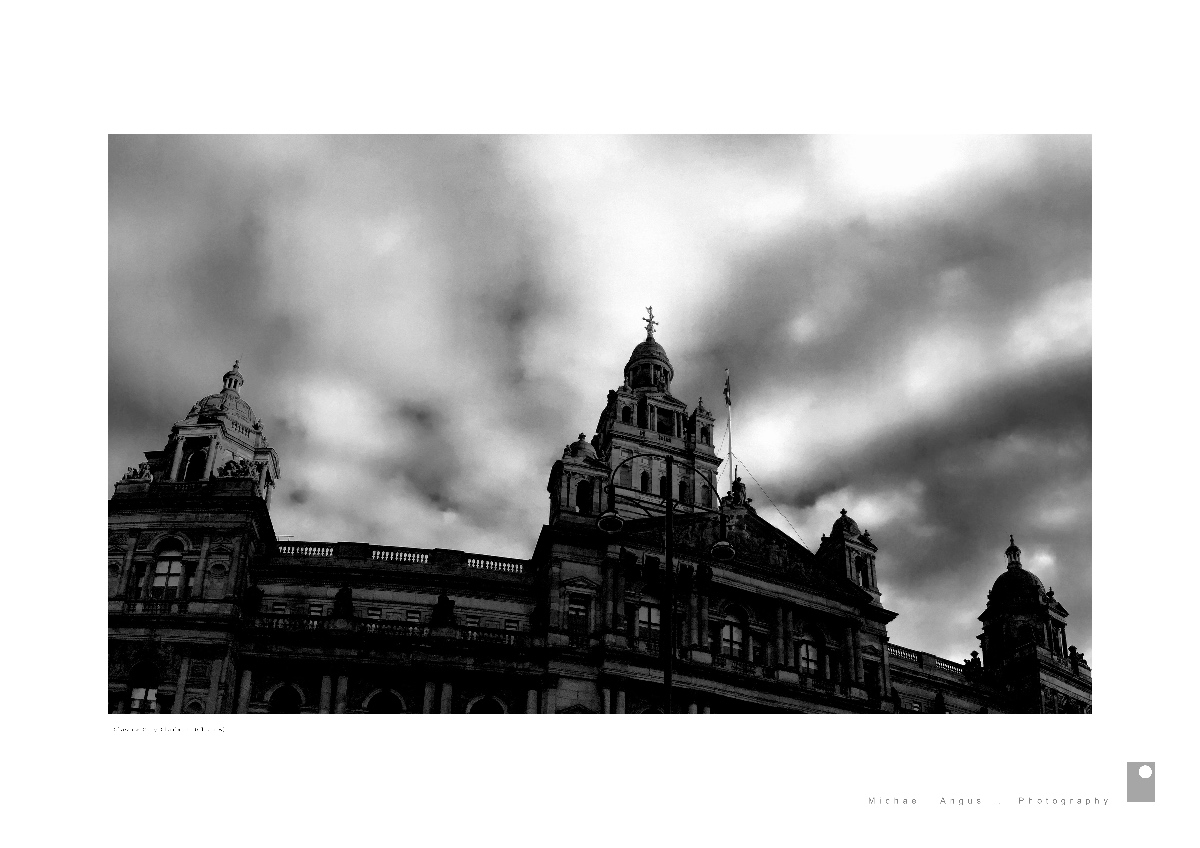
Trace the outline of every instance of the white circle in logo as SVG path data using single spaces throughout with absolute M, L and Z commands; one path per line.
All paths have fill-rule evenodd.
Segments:
M 1153 769 L 1148 765 L 1144 765 L 1140 767 L 1138 774 L 1141 778 L 1146 779 L 1150 778 L 1153 773 Z

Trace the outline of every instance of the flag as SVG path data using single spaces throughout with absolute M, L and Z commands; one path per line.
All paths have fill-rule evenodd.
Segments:
M 730 389 L 730 379 L 729 370 L 726 368 L 726 379 L 724 387 L 724 398 L 727 406 L 731 406 Z

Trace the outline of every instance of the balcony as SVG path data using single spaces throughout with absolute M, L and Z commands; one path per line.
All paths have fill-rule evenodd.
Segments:
M 362 618 L 348 620 L 300 615 L 259 613 L 250 623 L 252 630 L 304 632 L 350 632 L 382 637 L 389 637 L 424 642 L 468 642 L 525 647 L 531 644 L 530 634 L 516 631 L 477 627 L 459 626 L 435 628 L 423 623 Z
M 328 563 L 332 565 L 339 560 L 367 561 L 384 568 L 396 566 L 415 566 L 417 570 L 451 571 L 461 569 L 467 572 L 484 572 L 492 574 L 519 576 L 524 574 L 528 564 L 527 560 L 517 559 L 446 549 L 420 549 L 347 542 L 287 541 L 278 543 L 277 552 L 279 559 L 299 559 L 316 565 Z
M 763 667 L 742 659 L 717 653 L 713 658 L 712 667 L 727 669 L 743 675 L 762 678 L 766 676 Z
M 123 601 L 121 612 L 128 614 L 160 615 L 183 614 L 188 612 L 190 601 L 186 600 L 138 599 Z

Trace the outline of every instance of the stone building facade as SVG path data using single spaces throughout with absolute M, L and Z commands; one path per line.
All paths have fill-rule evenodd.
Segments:
M 667 659 L 672 712 L 1090 712 L 1090 668 L 1065 638 L 1067 611 L 1022 564 L 1014 542 L 982 615 L 981 654 L 959 663 L 889 643 L 886 627 L 897 615 L 883 606 L 877 582 L 877 545 L 844 510 L 813 552 L 759 517 L 740 480 L 719 497 L 713 415 L 700 401 L 693 409 L 670 393 L 675 372 L 649 321 L 600 417 L 595 434 L 569 444 L 549 473 L 550 513 L 528 560 L 449 550 L 381 546 L 358 542 L 283 542 L 276 537 L 268 506 L 281 466 L 258 420 L 240 394 L 243 380 L 236 362 L 218 393 L 204 398 L 171 431 L 167 444 L 118 481 L 109 504 L 109 710 L 142 713 L 325 712 L 584 713 L 663 712 L 667 707 Z

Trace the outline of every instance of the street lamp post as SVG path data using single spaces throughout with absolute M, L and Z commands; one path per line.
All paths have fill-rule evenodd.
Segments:
M 663 665 L 666 714 L 672 714 L 673 661 L 675 629 L 674 601 L 673 536 L 673 517 L 675 505 L 673 496 L 673 456 L 666 455 L 665 491 L 660 494 L 665 502 L 664 529 L 664 571 L 662 583 L 662 600 L 660 644 L 660 654 Z M 614 480 L 618 470 L 633 459 L 649 456 L 658 458 L 658 454 L 637 454 L 627 458 L 611 470 L 607 487 L 608 499 L 607 509 L 597 519 L 597 526 L 606 533 L 613 534 L 619 533 L 624 524 L 624 520 L 615 509 L 616 494 Z M 734 558 L 735 551 L 725 537 L 725 521 L 722 515 L 720 540 L 713 545 L 710 553 L 714 559 L 727 560 Z

